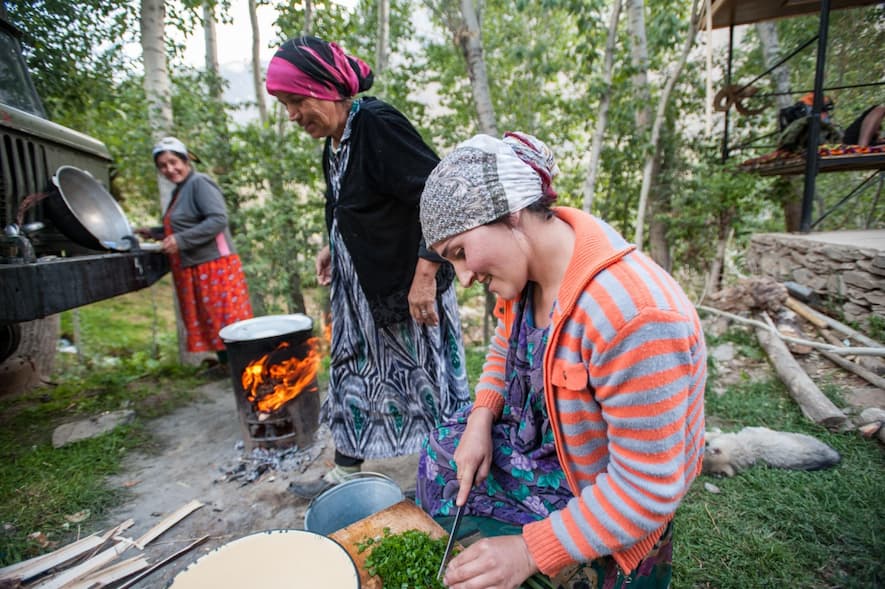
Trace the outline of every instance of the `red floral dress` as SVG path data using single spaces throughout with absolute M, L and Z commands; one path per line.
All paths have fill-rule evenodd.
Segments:
M 207 262 L 188 267 L 182 267 L 179 253 L 170 254 L 170 263 L 181 314 L 187 333 L 187 349 L 191 352 L 219 351 L 226 349 L 218 333 L 224 326 L 253 317 L 247 284 L 239 256 L 233 252 Z M 175 204 L 173 199 L 163 218 L 164 232 L 166 236 L 173 234 L 170 219 L 170 214 Z

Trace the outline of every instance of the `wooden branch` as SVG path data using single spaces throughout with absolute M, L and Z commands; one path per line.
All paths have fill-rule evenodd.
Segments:
M 803 308 L 803 317 L 812 316 L 823 322 L 828 326 L 871 348 L 885 349 L 882 343 L 876 341 L 846 325 L 824 314 L 819 312 L 797 300 L 793 299 L 790 308 L 799 313 L 793 305 L 796 307 Z
M 807 418 L 832 430 L 841 430 L 848 421 L 847 416 L 832 403 L 819 389 L 796 361 L 782 340 L 774 335 L 773 330 L 765 326 L 756 328 L 757 339 L 767 354 L 777 374 L 786 387 L 790 395 L 798 404 L 802 412 Z
M 840 355 L 856 355 L 879 356 L 885 357 L 885 347 L 844 347 L 788 336 L 780 333 L 773 327 L 759 321 L 747 318 L 704 305 L 696 305 L 697 309 L 724 316 L 732 320 L 756 327 L 758 329 L 768 330 L 782 340 L 798 344 L 809 346 L 819 350 L 823 350 Z
M 152 565 L 147 569 L 143 571 L 133 578 L 119 586 L 117 589 L 127 589 L 150 574 L 154 571 L 189 551 L 200 544 L 206 541 L 210 536 L 206 535 L 196 540 L 187 546 Z
M 885 390 L 885 378 L 881 377 L 869 370 L 835 354 L 825 351 L 820 351 L 821 355 L 846 370 L 862 378 L 871 384 L 881 389 Z
M 816 327 L 821 328 L 825 328 L 829 324 L 815 313 L 811 313 L 812 309 L 798 300 L 788 296 L 785 302 L 786 306 L 808 321 Z

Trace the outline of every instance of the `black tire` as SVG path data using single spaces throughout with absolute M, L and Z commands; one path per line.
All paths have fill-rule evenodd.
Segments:
M 52 372 L 55 360 L 57 343 L 60 327 L 59 315 L 53 315 L 43 319 L 11 325 L 0 326 L 0 359 L 0 387 L 0 394 L 21 393 L 48 379 Z

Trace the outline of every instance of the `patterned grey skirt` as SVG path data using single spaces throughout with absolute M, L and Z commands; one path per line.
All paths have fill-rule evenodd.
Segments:
M 329 425 L 336 450 L 352 458 L 375 459 L 411 454 L 419 451 L 427 434 L 470 401 L 455 288 L 453 283 L 437 300 L 439 327 L 421 326 L 411 319 L 382 328 L 376 326 L 345 245 L 334 224 L 331 234 L 332 266 L 331 304 L 332 316 L 332 338 L 329 391 L 322 403 L 321 420 Z

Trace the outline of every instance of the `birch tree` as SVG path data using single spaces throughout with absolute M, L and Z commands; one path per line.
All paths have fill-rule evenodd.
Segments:
M 659 98 L 648 147 L 645 154 L 645 162 L 643 168 L 643 176 L 637 213 L 636 230 L 636 242 L 638 247 L 642 242 L 646 208 L 649 198 L 649 194 L 655 182 L 656 170 L 660 147 L 661 131 L 666 118 L 666 112 L 670 96 L 686 62 L 695 38 L 697 13 L 700 0 L 695 0 L 690 16 L 688 30 L 679 60 L 672 72 L 668 75 Z M 657 261 L 666 269 L 670 266 L 669 254 L 664 244 L 656 257 Z
M 251 58 L 253 83 L 257 105 L 259 112 L 260 121 L 265 124 L 268 118 L 267 106 L 265 96 L 265 90 L 262 77 L 262 65 L 260 61 L 260 32 L 257 14 L 257 0 L 249 0 L 248 5 L 252 37 L 251 52 Z
M 216 23 L 213 4 L 209 2 L 204 2 L 202 6 L 203 14 L 203 22 L 205 53 L 205 70 L 211 74 L 211 82 L 210 93 L 218 101 L 222 101 L 222 89 L 218 56 L 217 36 Z
M 603 75 L 603 91 L 598 110 L 596 125 L 591 145 L 590 160 L 583 192 L 583 210 L 588 213 L 591 211 L 605 130 L 607 123 L 607 117 L 612 95 L 612 74 L 618 26 L 622 4 L 622 0 L 614 0 L 610 17 L 604 56 Z
M 464 58 L 473 98 L 473 107 L 476 111 L 480 132 L 497 137 L 497 124 L 494 107 L 492 103 L 483 51 L 479 12 L 472 0 L 461 0 L 460 5 L 457 9 L 455 3 L 445 0 L 425 0 L 425 5 L 435 14 L 451 33 L 454 44 Z
M 165 51 L 165 5 L 163 0 L 141 0 L 140 32 L 144 69 L 144 86 L 148 111 L 147 115 L 153 139 L 157 140 L 172 133 L 174 122 L 173 117 L 171 84 L 167 66 L 167 57 Z M 182 320 L 177 296 L 175 296 L 176 320 L 178 341 L 179 361 L 184 364 L 196 364 L 199 356 L 188 352 L 186 347 L 187 335 Z M 169 203 L 174 185 L 157 171 L 161 211 L 165 211 Z
M 377 34 L 376 57 L 374 72 L 379 76 L 387 69 L 390 47 L 390 0 L 378 0 L 378 19 Z
M 172 133 L 173 125 L 172 94 L 171 84 L 167 66 L 167 57 L 165 51 L 165 38 L 164 23 L 166 14 L 164 0 L 141 0 L 140 32 L 144 69 L 144 87 L 148 110 L 147 115 L 153 139 L 157 140 Z M 161 210 L 165 210 L 171 195 L 172 185 L 158 174 L 160 185 L 160 194 Z

